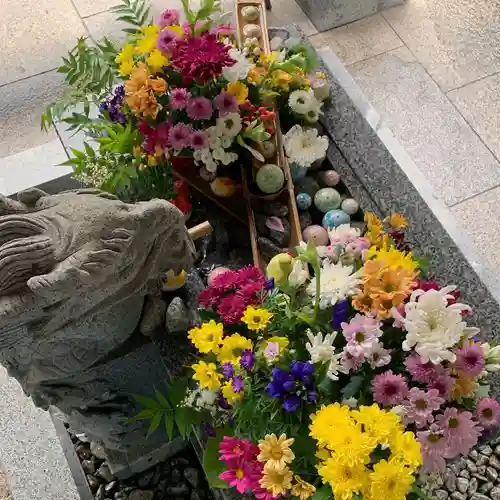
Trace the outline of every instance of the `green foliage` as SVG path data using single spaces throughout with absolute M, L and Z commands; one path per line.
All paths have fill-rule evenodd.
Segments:
M 315 495 L 310 499 L 313 500 L 331 500 L 334 498 L 333 495 L 331 488 L 329 485 L 322 485 L 321 487 L 317 489 Z
M 208 438 L 203 457 L 203 467 L 208 483 L 211 488 L 228 488 L 228 484 L 219 478 L 219 476 L 226 468 L 223 462 L 219 458 L 219 445 L 222 440 L 224 435 L 230 435 L 229 429 L 219 429 L 216 436 Z
M 126 28 L 122 30 L 127 33 L 135 33 L 151 21 L 151 16 L 149 4 L 148 0 L 121 0 L 121 4 L 114 6 L 110 10 L 120 16 L 116 19 L 134 27 L 132 28 Z

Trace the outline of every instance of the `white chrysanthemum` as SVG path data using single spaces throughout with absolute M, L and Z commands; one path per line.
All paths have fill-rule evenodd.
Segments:
M 297 259 L 296 259 L 293 266 L 292 270 L 288 276 L 288 285 L 295 287 L 299 287 L 303 285 L 307 280 L 309 276 L 307 265 L 303 262 Z
M 242 121 L 241 116 L 237 113 L 228 113 L 216 119 L 216 128 L 220 135 L 228 137 L 234 137 L 238 135 L 242 128 Z
M 330 244 L 335 245 L 340 244 L 338 245 L 346 246 L 347 244 L 357 240 L 361 235 L 361 233 L 359 229 L 350 226 L 350 224 L 342 224 L 337 227 L 327 229 L 330 241 Z
M 327 138 L 323 136 L 318 136 L 318 131 L 315 129 L 304 129 L 299 125 L 294 125 L 287 133 L 284 137 L 284 145 L 286 154 L 290 161 L 304 167 L 309 167 L 317 160 L 324 158 L 328 148 L 329 142 Z
M 341 364 L 340 360 L 341 354 L 334 354 L 331 359 L 330 362 L 327 372 L 327 377 L 334 381 L 337 381 L 339 377 L 338 376 L 339 372 L 341 372 Z
M 500 371 L 500 346 L 492 346 L 488 343 L 483 343 L 481 346 L 483 350 L 485 358 L 485 371 L 492 373 Z
M 225 149 L 229 148 L 231 145 L 233 141 L 233 138 L 231 137 L 222 136 L 220 140 L 221 140 L 221 146 Z
M 314 96 L 314 92 L 310 88 L 306 90 L 295 90 L 290 94 L 288 102 L 291 109 L 296 113 L 301 115 L 305 115 L 314 106 L 317 101 Z
M 337 334 L 336 332 L 325 334 L 325 337 L 321 332 L 314 335 L 309 328 L 307 331 L 307 336 L 309 340 L 306 344 L 306 348 L 309 353 L 313 363 L 324 362 L 330 362 L 334 354 L 335 347 L 334 349 L 333 343 Z
M 353 265 L 344 266 L 339 262 L 335 264 L 325 259 L 322 265 L 320 276 L 320 308 L 325 309 L 334 305 L 339 301 L 360 292 L 360 286 L 362 282 L 360 278 L 360 271 L 354 271 Z M 309 284 L 306 292 L 314 298 L 316 294 L 316 277 L 314 277 Z
M 252 66 L 251 62 L 249 61 L 241 51 L 235 48 L 231 48 L 228 53 L 231 58 L 236 61 L 235 65 L 227 67 L 223 67 L 222 74 L 230 83 L 234 83 L 239 80 L 244 80 L 247 76 L 249 71 Z
M 383 344 L 377 341 L 370 350 L 366 352 L 365 356 L 368 361 L 373 369 L 384 366 L 390 363 L 391 360 L 390 351 L 384 348 Z
M 456 286 L 449 286 L 441 289 L 424 291 L 420 289 L 413 292 L 409 301 L 405 306 L 405 313 L 404 317 L 393 308 L 393 316 L 401 322 L 408 333 L 402 345 L 404 351 L 408 351 L 414 348 L 421 358 L 423 363 L 430 362 L 437 365 L 443 361 L 455 362 L 456 356 L 452 351 L 463 336 L 472 336 L 479 332 L 478 328 L 467 327 L 461 315 L 462 311 L 470 311 L 470 307 L 459 303 L 448 305 L 448 301 L 455 298 L 449 293 L 455 290 Z
M 310 108 L 303 116 L 306 121 L 311 124 L 316 123 L 319 119 L 319 118 L 322 113 L 321 109 L 322 103 L 320 102 L 314 97 L 314 101 L 311 104 Z

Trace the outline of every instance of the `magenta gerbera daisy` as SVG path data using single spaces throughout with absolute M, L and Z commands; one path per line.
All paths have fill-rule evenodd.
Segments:
M 202 291 L 199 295 L 198 300 L 199 304 L 206 308 L 210 308 L 217 305 L 222 295 L 220 291 L 212 287 L 208 287 Z
M 242 298 L 237 296 L 236 294 L 228 295 L 221 300 L 219 305 L 217 311 L 222 320 L 226 324 L 234 324 L 240 321 L 242 317 L 246 307 Z
M 214 277 L 212 281 L 210 287 L 218 290 L 222 292 L 229 291 L 239 285 L 239 276 L 238 272 L 232 270 L 228 270 Z
M 228 92 L 222 92 L 214 99 L 216 108 L 219 110 L 220 116 L 228 113 L 237 112 L 238 110 L 238 102 L 236 98 Z
M 246 305 L 255 305 L 259 303 L 259 295 L 262 290 L 262 286 L 258 283 L 253 283 L 251 282 L 244 285 L 237 291 L 237 295 L 241 297 Z
M 177 150 L 181 150 L 184 148 L 189 146 L 189 140 L 191 133 L 191 128 L 183 123 L 178 123 L 170 129 L 169 136 L 169 141 L 172 147 Z
M 492 398 L 487 397 L 479 400 L 477 404 L 475 413 L 476 417 L 479 422 L 485 429 L 489 429 L 498 426 L 500 423 L 500 404 L 496 400 Z
M 190 118 L 194 120 L 208 120 L 212 115 L 213 110 L 211 101 L 207 98 L 202 96 L 200 97 L 193 97 L 188 100 L 186 108 L 187 113 Z
M 394 374 L 391 370 L 375 376 L 372 383 L 373 391 L 373 396 L 376 402 L 384 406 L 398 405 L 403 402 L 408 392 L 408 388 L 405 380 L 403 376 Z
M 191 96 L 191 94 L 187 89 L 183 88 L 176 88 L 171 91 L 170 96 L 170 107 L 173 109 L 184 109 L 186 106 L 188 101 Z
M 190 141 L 191 148 L 195 150 L 204 149 L 208 148 L 209 146 L 209 141 L 208 136 L 206 132 L 201 130 L 197 130 L 199 131 L 195 131 L 191 134 Z
M 229 461 L 237 459 L 241 459 L 247 461 L 255 460 L 260 450 L 255 444 L 248 440 L 228 436 L 224 436 L 222 441 L 220 442 L 219 447 L 220 460 Z
M 255 477 L 257 473 L 253 462 L 247 462 L 243 460 L 235 460 L 226 464 L 231 468 L 229 470 L 225 471 L 219 475 L 220 478 L 236 489 L 239 493 L 243 494 L 247 491 L 251 490 L 252 486 L 255 482 Z
M 472 342 L 467 342 L 459 349 L 455 350 L 456 360 L 454 365 L 456 370 L 461 374 L 468 377 L 474 377 L 480 374 L 484 370 L 485 362 L 484 352 L 480 344 Z
M 434 419 L 433 412 L 439 409 L 440 407 L 445 401 L 439 394 L 438 390 L 432 389 L 427 392 L 414 387 L 408 392 L 407 400 L 404 404 L 405 410 L 405 421 L 408 423 L 414 423 L 417 427 L 421 428 L 425 426 L 429 423 L 432 423 Z

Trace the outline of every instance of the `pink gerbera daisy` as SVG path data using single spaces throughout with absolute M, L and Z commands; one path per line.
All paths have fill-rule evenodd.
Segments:
M 255 467 L 251 461 L 250 463 L 240 459 L 232 461 L 226 464 L 230 467 L 230 469 L 220 474 L 219 478 L 228 483 L 230 486 L 235 487 L 238 492 L 242 494 L 250 490 L 255 481 L 256 472 Z
M 232 294 L 225 297 L 221 300 L 217 311 L 222 320 L 226 324 L 234 324 L 240 321 L 246 308 L 243 299 L 235 294 Z
M 435 472 L 444 472 L 446 466 L 445 457 L 447 454 L 447 445 L 444 433 L 437 425 L 432 424 L 429 430 L 425 431 L 416 432 L 417 440 L 421 445 L 421 449 L 423 460 L 422 472 L 430 473 Z
M 204 149 L 208 148 L 209 146 L 209 141 L 208 136 L 206 132 L 201 130 L 197 130 L 199 131 L 195 131 L 191 134 L 190 141 L 191 148 L 195 150 Z
M 178 123 L 170 129 L 169 136 L 169 141 L 172 147 L 177 150 L 181 150 L 184 148 L 189 146 L 189 140 L 191 133 L 191 128 L 183 123 Z
M 187 89 L 183 88 L 176 88 L 171 91 L 170 96 L 170 107 L 173 109 L 184 109 L 186 106 L 188 101 L 191 96 L 191 94 Z
M 376 402 L 384 406 L 398 405 L 403 402 L 408 392 L 408 388 L 405 380 L 403 376 L 394 374 L 391 370 L 375 376 L 372 384 L 373 392 L 373 396 Z
M 498 426 L 500 423 L 500 404 L 493 398 L 486 397 L 479 400 L 476 407 L 476 417 L 479 422 L 485 429 L 489 429 Z
M 258 268 L 252 265 L 249 265 L 239 269 L 238 274 L 239 281 L 242 285 L 250 282 L 259 284 L 263 287 L 265 284 L 265 277 L 263 272 Z
M 192 97 L 188 100 L 186 108 L 187 113 L 190 118 L 194 120 L 207 120 L 211 118 L 213 110 L 211 101 L 207 98 L 202 96 L 200 97 Z
M 432 389 L 426 392 L 415 387 L 409 391 L 407 398 L 409 400 L 404 403 L 405 411 L 405 421 L 408 423 L 415 423 L 416 426 L 420 428 L 425 426 L 434 420 L 433 411 L 438 410 L 445 400 L 439 396 L 439 393 L 437 389 Z
M 346 350 L 354 356 L 364 356 L 373 349 L 378 342 L 378 338 L 382 335 L 381 324 L 377 319 L 361 314 L 356 314 L 349 323 L 343 322 L 341 324 L 343 336 L 344 336 L 347 342 Z
M 447 446 L 447 458 L 453 458 L 459 455 L 464 455 L 468 453 L 472 447 L 476 444 L 483 429 L 476 422 L 472 420 L 472 413 L 465 411 L 460 411 L 456 408 L 448 407 L 443 414 L 436 416 L 436 422 L 443 431 Z
M 480 374 L 484 370 L 485 362 L 484 352 L 480 344 L 472 342 L 467 342 L 459 349 L 455 350 L 456 360 L 454 365 L 456 370 L 461 374 L 468 377 L 474 377 Z
M 159 32 L 156 44 L 157 47 L 164 55 L 169 56 L 176 42 L 181 40 L 181 36 L 174 31 L 167 28 Z
M 238 110 L 238 102 L 236 98 L 228 92 L 222 92 L 214 99 L 216 108 L 219 110 L 220 116 L 228 113 L 237 112 Z
M 251 461 L 255 460 L 259 452 L 259 448 L 255 444 L 248 440 L 228 436 L 224 436 L 223 439 L 219 445 L 220 460 L 224 460 L 226 462 L 237 459 L 241 459 L 247 461 Z

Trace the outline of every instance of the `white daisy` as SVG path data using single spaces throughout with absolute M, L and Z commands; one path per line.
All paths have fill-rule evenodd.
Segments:
M 284 137 L 284 145 L 287 156 L 291 163 L 295 163 L 303 167 L 310 167 L 316 160 L 323 159 L 328 148 L 329 142 L 325 136 L 318 136 L 318 131 L 312 128 L 304 129 L 299 125 L 295 125 L 288 131 Z
M 295 90 L 290 94 L 288 102 L 291 109 L 296 113 L 301 115 L 305 115 L 317 102 L 314 96 L 314 92 L 310 88 L 306 90 Z

